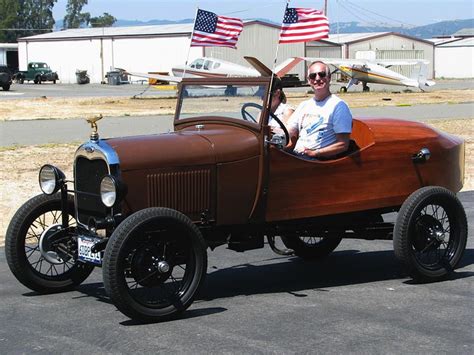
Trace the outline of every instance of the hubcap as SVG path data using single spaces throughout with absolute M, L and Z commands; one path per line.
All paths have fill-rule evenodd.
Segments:
M 41 254 L 49 263 L 59 265 L 65 262 L 59 255 L 56 251 L 52 250 L 53 246 L 50 239 L 51 237 L 61 230 L 61 224 L 54 224 L 47 228 L 41 235 L 39 243 L 39 246 Z

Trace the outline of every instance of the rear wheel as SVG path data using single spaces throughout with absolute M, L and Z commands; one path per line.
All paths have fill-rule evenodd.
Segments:
M 132 319 L 149 322 L 161 321 L 176 317 L 190 306 L 196 294 L 205 277 L 207 266 L 207 256 L 205 243 L 199 230 L 188 217 L 174 210 L 163 208 L 148 208 L 132 215 L 122 222 L 114 232 L 107 246 L 103 263 L 103 272 L 104 284 L 107 292 L 118 309 Z
M 59 195 L 38 195 L 25 203 L 14 215 L 6 233 L 5 246 L 6 259 L 10 269 L 16 278 L 25 286 L 35 291 L 42 293 L 60 292 L 70 289 L 84 281 L 93 270 L 93 266 L 77 261 L 77 241 L 74 233 L 76 222 L 74 218 L 74 203 L 71 196 L 68 201 L 70 230 L 61 235 L 61 201 Z
M 297 256 L 307 259 L 319 259 L 323 258 L 327 256 L 334 251 L 341 242 L 342 238 L 335 236 L 328 236 L 313 235 L 309 236 L 287 237 L 281 237 L 282 240 L 286 247 L 292 249 Z
M 408 197 L 400 209 L 394 229 L 394 235 L 393 239 L 395 255 L 402 263 L 413 278 L 419 281 L 435 281 L 441 279 L 450 273 L 458 264 L 464 252 L 467 241 L 467 221 L 464 208 L 454 193 L 442 187 L 425 187 L 416 191 Z
M 8 91 L 10 89 L 10 85 L 8 84 L 7 84 L 3 86 L 3 90 L 6 91 Z

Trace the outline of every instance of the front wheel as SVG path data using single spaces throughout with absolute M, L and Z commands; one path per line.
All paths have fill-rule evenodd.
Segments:
M 10 87 L 10 86 L 11 85 L 7 84 L 3 86 L 3 90 L 5 91 L 9 91 Z
M 16 212 L 7 230 L 5 241 L 5 250 L 8 266 L 16 278 L 25 286 L 35 291 L 42 293 L 62 292 L 71 289 L 85 280 L 93 270 L 93 266 L 77 261 L 77 242 L 73 232 L 76 222 L 74 218 L 74 204 L 72 196 L 68 201 L 69 223 L 70 229 L 60 237 L 62 216 L 60 195 L 38 195 L 28 201 Z
M 103 276 L 105 289 L 118 309 L 132 319 L 148 322 L 155 322 L 174 318 L 188 308 L 193 301 L 205 277 L 207 266 L 207 256 L 205 243 L 199 230 L 188 217 L 174 210 L 165 208 L 150 208 L 134 213 L 121 223 L 113 233 L 106 249 L 103 262 Z
M 464 252 L 467 241 L 467 219 L 463 206 L 454 193 L 442 187 L 425 187 L 416 191 L 409 196 L 400 209 L 394 229 L 393 239 L 395 255 L 402 263 L 413 278 L 418 281 L 427 282 L 439 280 L 449 274 L 458 264 Z

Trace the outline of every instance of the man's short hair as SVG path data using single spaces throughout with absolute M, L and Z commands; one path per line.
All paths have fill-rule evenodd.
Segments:
M 328 64 L 324 63 L 323 61 L 318 60 L 314 61 L 308 66 L 308 72 L 310 67 L 311 68 L 314 64 L 323 64 L 325 66 L 327 75 L 330 79 L 331 75 L 331 71 Z

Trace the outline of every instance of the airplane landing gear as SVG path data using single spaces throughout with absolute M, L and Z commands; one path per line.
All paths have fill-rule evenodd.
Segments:
M 370 90 L 370 88 L 366 85 L 368 84 L 364 82 L 362 83 L 363 85 L 363 92 L 369 92 Z
M 339 89 L 340 94 L 341 93 L 346 93 L 347 91 L 347 87 L 343 86 Z

